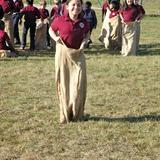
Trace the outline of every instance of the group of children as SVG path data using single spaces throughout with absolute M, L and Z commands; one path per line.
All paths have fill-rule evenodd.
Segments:
M 52 8 L 50 14 L 46 7 L 46 0 L 40 0 L 40 9 L 36 8 L 33 4 L 34 0 L 26 0 L 27 4 L 25 8 L 22 0 L 0 0 L 1 24 L 0 31 L 4 30 L 3 26 L 5 26 L 5 32 L 6 30 L 8 38 L 3 38 L 3 40 L 0 40 L 0 43 L 4 43 L 4 40 L 9 38 L 11 43 L 8 44 L 7 40 L 5 45 L 0 45 L 1 46 L 5 46 L 7 43 L 7 48 L 13 48 L 9 51 L 13 52 L 14 44 L 20 44 L 20 49 L 24 50 L 26 47 L 26 43 L 28 30 L 30 30 L 30 51 L 37 49 L 45 49 L 50 48 L 51 42 L 49 32 L 49 27 L 55 18 L 67 14 L 66 3 L 67 0 L 54 0 L 54 4 Z M 99 39 L 104 45 L 106 49 L 113 50 L 121 50 L 121 54 L 124 56 L 130 55 L 134 55 L 137 53 L 139 41 L 140 33 L 140 22 L 145 12 L 142 6 L 137 2 L 140 0 L 125 0 L 121 6 L 120 0 L 105 0 L 102 7 L 102 19 L 103 23 Z M 92 4 L 89 0 L 83 4 L 83 10 L 80 15 L 89 22 L 90 28 L 90 36 L 93 29 L 95 29 L 97 25 L 97 21 L 96 12 L 92 8 Z M 21 24 L 22 18 L 24 14 L 24 22 L 21 41 L 19 34 L 19 24 Z M 88 48 L 91 42 L 93 40 L 89 39 L 85 47 Z M 0 50 L 7 50 L 1 47 Z M 15 53 L 12 55 L 16 55 Z
M 125 0 L 123 4 L 121 5 L 119 0 L 108 0 L 103 4 L 102 11 L 102 17 L 103 23 L 101 33 L 99 39 L 105 46 L 105 48 L 109 49 L 110 50 L 117 50 L 121 52 L 122 56 L 135 55 L 137 54 L 139 44 L 140 32 L 140 23 L 145 13 L 144 8 L 139 4 L 139 0 Z M 105 19 L 104 17 L 105 14 Z

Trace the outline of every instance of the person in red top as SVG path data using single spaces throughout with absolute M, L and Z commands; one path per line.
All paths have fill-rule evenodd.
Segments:
M 20 10 L 21 17 L 21 19 L 24 14 L 24 21 L 25 19 L 24 23 L 22 36 L 22 40 L 20 49 L 25 49 L 26 43 L 27 33 L 30 28 L 30 49 L 32 52 L 35 48 L 35 36 L 36 24 L 36 20 L 40 18 L 40 13 L 38 9 L 34 6 L 33 5 L 33 0 L 26 0 L 28 4 L 27 6 Z
M 125 0 L 125 1 L 124 5 L 120 11 L 120 15 L 122 20 L 122 49 L 121 54 L 124 56 L 132 55 L 136 55 L 137 51 L 136 35 L 137 33 L 137 21 L 139 17 L 139 13 L 138 9 L 134 3 L 134 0 Z
M 15 6 L 13 0 L 0 0 L 0 5 L 2 6 L 4 13 L 3 21 L 5 22 L 5 30 L 8 34 L 10 38 L 12 43 L 14 44 L 14 38 L 13 23 L 12 14 L 15 9 Z
M 6 56 L 9 57 L 16 57 L 17 55 L 15 50 L 12 44 L 8 35 L 4 30 L 5 29 L 5 25 L 3 21 L 1 19 L 0 22 L 0 56 L 1 58 Z
M 60 107 L 60 122 L 65 123 L 82 118 L 84 111 L 84 107 L 86 96 L 86 75 L 85 60 L 83 52 L 83 48 L 89 39 L 89 33 L 90 29 L 89 24 L 85 19 L 81 17 L 82 8 L 82 4 L 83 4 L 82 0 L 67 0 L 66 4 L 66 8 L 69 14 L 58 17 L 53 21 L 49 30 L 50 35 L 56 43 L 56 53 L 55 57 L 56 73 L 56 81 L 58 92 Z
M 14 34 L 15 44 L 20 44 L 19 30 L 19 26 L 20 14 L 19 15 L 20 10 L 24 7 L 22 0 L 14 0 L 15 8 L 15 9 L 12 16 L 13 20 L 13 26 Z

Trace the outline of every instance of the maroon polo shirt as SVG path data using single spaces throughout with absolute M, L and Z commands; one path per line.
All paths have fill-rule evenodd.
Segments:
M 13 11 L 15 9 L 15 5 L 13 1 L 14 0 L 0 0 L 0 5 L 2 6 L 4 13 L 8 13 Z
M 139 12 L 138 14 L 138 10 L 137 7 L 133 6 L 131 6 L 126 9 L 124 9 L 120 10 L 120 14 L 121 13 L 124 20 L 124 22 L 131 22 L 135 21 L 138 16 Z
M 89 24 L 86 20 L 81 18 L 76 20 L 77 21 L 72 21 L 69 17 L 68 15 L 63 15 L 65 16 L 58 17 L 52 22 L 51 27 L 54 32 L 59 32 L 59 34 L 62 39 L 68 48 L 70 48 L 79 49 L 82 41 L 85 37 L 89 30 L 90 29 Z
M 42 19 L 45 19 L 49 17 L 49 11 L 48 10 L 43 8 L 39 8 L 40 15 Z
M 9 36 L 7 34 L 4 30 L 0 30 L 0 50 L 6 50 L 7 49 L 6 42 L 10 42 Z
M 39 8 L 37 8 L 32 5 L 29 5 L 20 10 L 20 12 L 23 16 L 24 14 L 24 17 L 25 21 L 31 23 L 35 23 L 37 18 L 38 20 L 40 17 L 40 13 L 38 9 Z

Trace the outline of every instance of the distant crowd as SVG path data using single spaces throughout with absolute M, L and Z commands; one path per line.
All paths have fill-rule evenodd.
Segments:
M 26 0 L 27 5 L 25 7 L 22 0 L 0 0 L 0 57 L 18 57 L 18 51 L 16 51 L 15 46 L 19 46 L 19 50 L 25 50 L 26 48 L 28 31 L 30 31 L 29 38 L 30 36 L 29 47 L 29 51 L 39 50 L 43 50 L 50 49 L 54 43 L 50 38 L 49 29 L 52 24 L 57 17 L 63 16 L 68 14 L 67 4 L 67 0 L 54 0 L 54 2 L 51 11 L 45 8 L 47 4 L 45 0 L 40 0 L 40 8 L 34 7 L 34 0 Z M 116 51 L 121 52 L 122 56 L 135 55 L 137 54 L 139 44 L 140 32 L 140 24 L 141 20 L 145 14 L 144 8 L 139 4 L 139 0 L 125 0 L 121 4 L 120 0 L 105 0 L 102 6 L 102 22 L 101 32 L 99 37 L 99 41 L 103 44 L 106 49 L 110 51 Z M 92 7 L 91 1 L 84 2 L 82 11 L 79 16 L 87 21 L 89 25 L 89 32 L 91 37 L 93 29 L 96 29 L 97 25 L 97 18 L 95 10 Z M 85 48 L 89 48 L 92 41 L 90 37 L 85 45 Z M 22 33 L 18 31 L 23 19 Z

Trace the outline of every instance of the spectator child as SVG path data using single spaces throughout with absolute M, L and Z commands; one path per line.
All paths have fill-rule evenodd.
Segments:
M 35 7 L 33 5 L 33 0 L 26 0 L 27 2 L 27 6 L 25 7 L 20 11 L 21 17 L 21 19 L 24 14 L 24 21 L 25 19 L 24 23 L 22 36 L 22 40 L 20 49 L 25 49 L 26 45 L 26 41 L 27 35 L 28 30 L 30 29 L 30 49 L 32 52 L 35 48 L 35 36 L 36 24 L 36 20 L 40 18 L 40 14 L 39 10 Z
M 12 14 L 15 9 L 15 6 L 13 0 L 0 0 L 0 5 L 2 6 L 4 13 L 3 22 L 4 20 L 5 26 L 5 30 L 8 34 L 10 38 L 12 44 L 14 44 L 14 36 L 13 25 L 13 21 Z
M 92 3 L 90 1 L 86 1 L 88 2 L 85 2 L 83 13 L 84 14 L 83 17 L 85 19 L 89 22 L 90 26 L 90 35 L 91 37 L 92 30 L 96 28 L 97 24 L 97 19 L 95 11 L 90 7 L 92 7 Z M 87 44 L 87 48 L 89 48 L 89 44 L 93 42 L 92 41 L 90 38 Z
M 15 9 L 12 16 L 13 20 L 13 28 L 14 34 L 15 44 L 20 44 L 19 29 L 19 24 L 20 16 L 20 12 L 19 14 L 20 10 L 24 7 L 22 0 L 14 0 L 15 8 Z
M 4 31 L 5 27 L 5 23 L 1 20 L 0 21 L 0 55 L 1 59 L 3 57 L 17 57 L 16 51 L 15 50 L 13 46 L 7 33 Z

